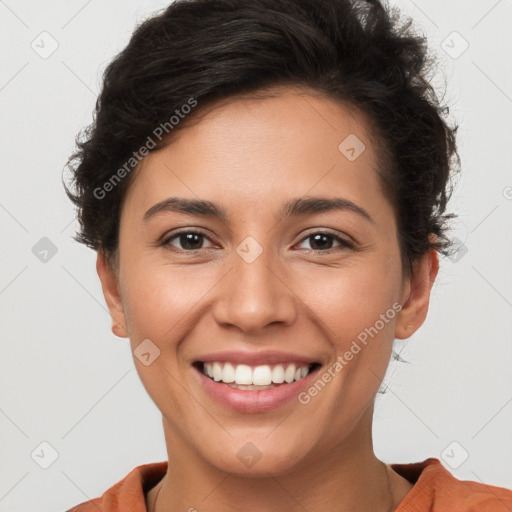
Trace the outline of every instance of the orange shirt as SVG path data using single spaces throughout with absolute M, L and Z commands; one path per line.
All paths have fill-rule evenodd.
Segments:
M 421 462 L 406 464 L 391 464 L 392 469 L 415 485 L 402 501 L 395 512 L 512 512 L 512 490 L 471 481 L 461 481 L 452 476 L 436 458 L 429 458 Z M 168 463 L 166 461 L 137 466 L 125 477 L 105 492 L 102 496 L 75 506 L 66 512 L 147 512 L 145 504 L 145 494 L 161 480 L 166 472 Z

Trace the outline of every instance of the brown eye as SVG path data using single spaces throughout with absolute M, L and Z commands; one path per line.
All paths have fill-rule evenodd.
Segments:
M 307 240 L 311 240 L 310 245 L 310 250 L 320 252 L 328 252 L 332 250 L 347 248 L 352 248 L 353 244 L 342 238 L 336 235 L 324 232 L 319 232 L 308 235 L 300 242 L 303 242 Z M 333 247 L 333 241 L 339 244 L 337 247 Z
M 190 252 L 206 248 L 202 246 L 204 241 L 209 240 L 207 236 L 201 232 L 195 231 L 180 231 L 165 239 L 163 243 L 164 246 L 174 246 L 171 242 L 175 240 L 182 246 L 177 248 L 178 250 L 183 251 Z

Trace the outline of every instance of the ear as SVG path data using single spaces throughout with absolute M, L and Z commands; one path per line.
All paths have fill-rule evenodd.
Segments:
M 128 333 L 122 300 L 119 292 L 118 277 L 116 272 L 110 266 L 103 252 L 98 250 L 96 266 L 97 272 L 100 279 L 105 300 L 112 318 L 112 331 L 117 337 L 128 338 Z
M 428 310 L 431 289 L 439 270 L 439 265 L 438 252 L 434 249 L 430 249 L 420 260 L 414 261 L 412 272 L 405 283 L 404 288 L 404 293 L 402 299 L 402 309 L 397 316 L 395 327 L 395 337 L 399 339 L 405 339 L 411 336 L 423 323 L 426 317 Z

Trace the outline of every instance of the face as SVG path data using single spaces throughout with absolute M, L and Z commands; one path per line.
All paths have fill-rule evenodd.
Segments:
M 97 267 L 119 336 L 129 336 L 135 364 L 145 388 L 162 413 L 167 438 L 176 453 L 229 472 L 243 474 L 284 474 L 328 455 L 360 449 L 363 437 L 368 445 L 373 402 L 390 358 L 393 337 L 408 337 L 424 320 L 437 261 L 432 253 L 419 262 L 412 276 L 403 275 L 394 210 L 383 190 L 377 171 L 380 159 L 362 115 L 326 97 L 290 89 L 267 99 L 237 98 L 221 104 L 178 133 L 170 146 L 146 156 L 127 194 L 121 212 L 118 268 L 110 271 L 100 253 Z M 263 387 L 238 389 L 231 382 L 234 371 L 236 382 L 254 383 Z M 185 208 L 179 200 L 208 202 Z M 213 370 L 213 378 L 202 373 Z

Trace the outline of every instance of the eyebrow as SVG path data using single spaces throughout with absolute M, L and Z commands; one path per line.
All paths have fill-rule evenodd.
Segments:
M 341 198 L 311 197 L 309 198 L 295 198 L 285 203 L 278 212 L 276 216 L 280 219 L 309 214 L 331 211 L 350 211 L 359 215 L 372 223 L 376 223 L 367 210 L 346 199 Z M 226 210 L 217 203 L 210 201 L 204 200 L 170 197 L 152 206 L 144 215 L 143 220 L 146 221 L 158 214 L 164 212 L 175 212 L 221 219 L 226 222 L 228 218 Z

